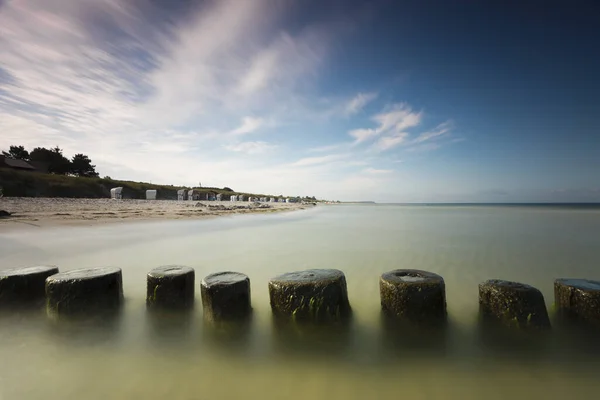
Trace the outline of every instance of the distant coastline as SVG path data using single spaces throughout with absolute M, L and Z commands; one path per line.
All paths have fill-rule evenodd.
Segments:
M 472 202 L 436 203 L 423 202 L 405 203 L 381 203 L 373 201 L 343 201 L 338 204 L 368 204 L 386 206 L 403 206 L 436 207 L 528 207 L 569 208 L 600 208 L 600 202 L 508 202 L 504 203 L 492 202 L 480 202 L 476 203 Z
M 481 207 L 528 208 L 551 208 L 574 209 L 600 209 L 600 203 L 596 202 L 520 202 L 494 203 L 490 202 L 486 203 L 482 202 L 483 203 L 375 203 L 378 205 L 400 206 L 439 207 Z

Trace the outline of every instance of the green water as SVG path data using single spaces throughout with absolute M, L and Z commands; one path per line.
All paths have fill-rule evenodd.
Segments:
M 600 279 L 600 211 L 593 209 L 534 207 L 442 207 L 369 205 L 341 205 L 277 215 L 240 216 L 201 221 L 146 222 L 92 227 L 28 228 L 0 233 L 0 268 L 54 263 L 64 270 L 84 267 L 113 266 L 122 267 L 126 302 L 121 314 L 110 320 L 63 323 L 50 320 L 40 311 L 0 314 L 0 399 L 321 399 L 505 399 L 561 399 L 598 398 L 599 392 L 600 355 L 599 332 L 591 333 L 556 324 L 550 334 L 534 338 L 504 338 L 482 333 L 478 320 L 477 283 L 492 278 L 514 280 L 533 285 L 542 291 L 552 316 L 553 280 L 559 277 Z M 278 331 L 272 324 L 267 289 L 267 279 L 280 273 L 311 268 L 335 268 L 345 271 L 353 318 L 348 328 L 311 335 Z M 381 273 L 396 268 L 425 269 L 442 275 L 446 282 L 449 324 L 445 331 L 421 333 L 385 330 L 380 317 L 378 278 Z M 198 284 L 206 274 L 226 270 L 244 272 L 251 278 L 253 318 L 247 326 L 218 328 L 203 323 Z M 166 264 L 183 264 L 196 269 L 196 307 L 190 314 L 154 316 L 145 313 L 145 275 L 151 268 Z

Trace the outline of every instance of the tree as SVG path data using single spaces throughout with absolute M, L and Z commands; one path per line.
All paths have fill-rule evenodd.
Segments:
M 233 191 L 232 189 L 228 187 L 224 187 L 223 189 L 224 191 L 233 192 Z
M 8 152 L 2 151 L 2 154 L 6 157 L 12 158 L 15 159 L 28 161 L 30 157 L 30 155 L 28 151 L 23 147 L 25 146 L 10 146 L 10 147 Z
M 58 146 L 52 149 L 49 149 L 37 147 L 30 154 L 30 160 L 40 162 L 46 164 L 48 167 L 48 173 L 67 175 L 70 171 L 71 162 L 67 158 L 63 156 L 61 149 Z
M 76 154 L 72 159 L 70 164 L 70 168 L 69 172 L 74 175 L 82 177 L 97 177 L 99 176 L 95 169 L 95 165 L 91 165 L 91 160 L 87 155 L 81 154 Z

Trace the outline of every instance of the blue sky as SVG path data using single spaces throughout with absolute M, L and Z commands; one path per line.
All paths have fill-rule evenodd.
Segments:
M 80 151 L 90 156 L 101 174 L 117 178 L 187 185 L 228 186 L 238 190 L 290 195 L 312 195 L 327 199 L 413 202 L 600 201 L 600 80 L 599 76 L 600 8 L 592 1 L 558 2 L 341 1 L 243 0 L 201 1 L 113 0 L 0 0 L 0 149 L 15 144 L 62 147 L 68 156 Z

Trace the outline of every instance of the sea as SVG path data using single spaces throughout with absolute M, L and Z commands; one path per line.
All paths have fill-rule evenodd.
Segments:
M 347 399 L 600 399 L 600 331 L 571 325 L 557 317 L 554 307 L 553 283 L 556 278 L 583 278 L 600 280 L 600 205 L 554 204 L 459 204 L 341 204 L 320 206 L 306 210 L 265 215 L 243 215 L 204 220 L 129 222 L 92 226 L 66 226 L 4 230 L 0 235 L 0 269 L 25 266 L 56 265 L 62 270 L 106 266 L 122 267 L 125 304 L 118 315 L 71 320 L 50 319 L 44 310 L 4 310 L 0 315 L 0 400 L 51 399 Z M 344 327 L 320 327 L 315 331 L 281 331 L 273 322 L 268 293 L 268 280 L 278 274 L 314 268 L 334 268 L 345 272 L 353 317 Z M 409 327 L 391 328 L 381 316 L 379 277 L 384 272 L 399 268 L 420 269 L 437 273 L 445 279 L 448 325 L 423 331 Z M 509 333 L 484 330 L 479 315 L 478 284 L 489 279 L 504 279 L 532 285 L 542 291 L 553 326 L 549 332 Z M 244 324 L 214 325 L 204 320 L 199 287 L 202 277 L 221 270 L 246 273 L 251 280 L 252 318 Z M 190 312 L 157 315 L 146 310 L 146 273 L 161 265 L 184 265 L 196 269 L 196 305 Z

